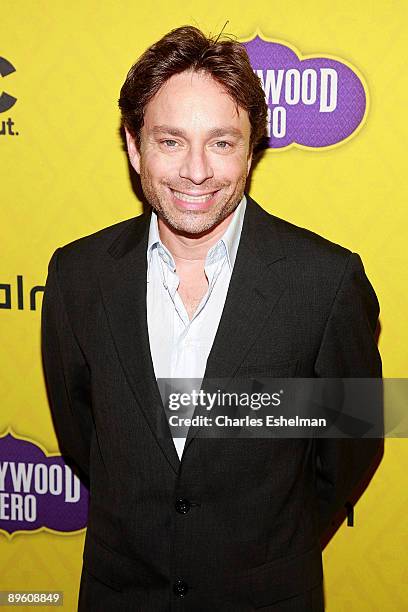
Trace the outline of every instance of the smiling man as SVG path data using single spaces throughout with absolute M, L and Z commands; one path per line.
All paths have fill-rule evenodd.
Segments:
M 174 29 L 146 51 L 129 71 L 119 99 L 130 162 L 139 175 L 149 209 L 143 214 L 58 248 L 51 258 L 43 304 L 42 332 L 44 363 L 52 413 L 62 453 L 90 485 L 90 503 L 79 598 L 79 611 L 135 611 L 248 612 L 253 611 L 320 612 L 324 609 L 320 538 L 335 516 L 343 517 L 345 506 L 381 447 L 376 440 L 201 438 L 192 426 L 185 437 L 172 437 L 156 379 L 187 379 L 279 377 L 381 377 L 381 363 L 374 335 L 380 307 L 357 254 L 267 213 L 244 191 L 253 156 L 265 133 L 267 110 L 264 94 L 243 46 L 233 40 L 209 38 L 192 26 Z

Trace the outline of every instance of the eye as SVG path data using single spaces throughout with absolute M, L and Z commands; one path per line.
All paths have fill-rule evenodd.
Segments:
M 166 146 L 166 147 L 171 148 L 176 148 L 174 147 L 178 144 L 177 143 L 175 140 L 169 139 L 165 139 L 160 142 Z
M 216 148 L 225 149 L 227 149 L 231 147 L 232 146 L 229 142 L 225 141 L 218 141 L 215 143 L 216 147 Z

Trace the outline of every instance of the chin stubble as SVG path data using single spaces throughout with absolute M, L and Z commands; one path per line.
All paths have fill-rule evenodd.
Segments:
M 217 225 L 230 215 L 242 198 L 244 192 L 246 181 L 246 174 L 242 179 L 235 190 L 219 208 L 209 215 L 205 212 L 195 211 L 185 211 L 179 214 L 176 209 L 174 215 L 171 206 L 167 204 L 166 198 L 162 197 L 153 186 L 148 174 L 141 168 L 140 176 L 144 195 L 157 214 L 160 215 L 171 228 L 179 232 L 194 234 L 200 234 L 209 230 Z M 215 192 L 224 186 L 210 186 Z M 163 184 L 168 189 L 169 185 Z

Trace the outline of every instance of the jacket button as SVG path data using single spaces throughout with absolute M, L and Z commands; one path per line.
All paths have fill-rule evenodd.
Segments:
M 191 506 L 191 502 L 188 499 L 182 498 L 178 498 L 175 503 L 175 507 L 178 513 L 185 514 L 190 510 Z
M 184 597 L 186 594 L 188 590 L 188 586 L 186 582 L 185 581 L 181 579 L 177 579 L 174 584 L 173 586 L 173 590 L 174 594 L 178 597 Z

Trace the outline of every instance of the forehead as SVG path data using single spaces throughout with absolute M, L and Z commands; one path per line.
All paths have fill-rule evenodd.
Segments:
M 249 135 L 250 125 L 247 111 L 238 106 L 223 87 L 207 73 L 187 71 L 170 77 L 146 106 L 144 117 L 144 127 L 148 130 L 158 124 L 165 124 L 184 129 L 201 130 L 207 129 L 222 128 L 226 126 L 232 126 L 241 130 L 244 136 Z

